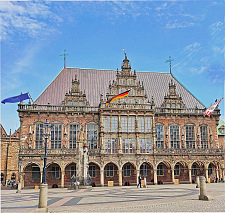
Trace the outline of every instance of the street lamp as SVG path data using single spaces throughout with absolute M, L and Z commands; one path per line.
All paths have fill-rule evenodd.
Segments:
M 47 167 L 46 165 L 47 161 L 47 140 L 49 135 L 50 135 L 49 131 L 50 129 L 50 125 L 46 118 L 46 122 L 43 125 L 44 130 L 44 134 L 43 135 L 45 139 L 45 148 L 44 163 L 42 179 L 42 183 L 40 185 L 40 192 L 39 197 L 38 212 L 40 208 L 41 213 L 42 212 L 48 212 L 47 203 L 47 194 L 48 184 L 46 183 Z
M 42 183 L 46 184 L 47 167 L 46 165 L 47 161 L 47 140 L 49 135 L 50 135 L 49 131 L 50 129 L 50 125 L 47 120 L 46 118 L 46 121 L 43 125 L 44 131 L 44 135 L 43 133 L 45 140 L 45 150 L 44 163 L 43 174 L 44 174 L 42 178 Z
M 143 158 L 143 162 L 144 172 L 144 186 L 142 187 L 146 188 L 146 166 L 145 162 L 146 164 L 146 160 L 147 159 Z

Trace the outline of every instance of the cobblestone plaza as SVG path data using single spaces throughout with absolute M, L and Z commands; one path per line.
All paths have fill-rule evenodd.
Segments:
M 225 183 L 215 183 L 213 184 L 207 184 L 207 195 L 211 196 L 213 200 L 211 201 L 204 201 L 198 200 L 199 190 L 195 184 L 163 185 L 152 185 L 147 188 L 138 188 L 134 186 L 110 187 L 94 187 L 90 189 L 69 190 L 64 188 L 52 189 L 48 189 L 48 208 L 49 212 L 127 212 L 224 212 L 225 206 Z M 39 190 L 31 189 L 22 190 L 21 194 L 17 194 L 15 190 L 1 190 L 1 212 L 36 212 L 38 206 Z

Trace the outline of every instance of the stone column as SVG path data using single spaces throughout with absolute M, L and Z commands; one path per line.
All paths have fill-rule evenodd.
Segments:
M 61 175 L 61 188 L 64 188 L 64 178 L 65 172 L 66 171 L 62 170 Z
M 225 181 L 225 176 L 224 172 L 225 172 L 224 168 L 222 168 L 222 179 L 224 183 Z
M 43 175 L 43 168 L 41 168 L 40 171 L 40 180 L 42 183 Z
M 121 130 L 122 132 L 121 127 L 121 117 L 119 114 L 118 119 L 118 144 L 119 152 L 117 153 L 122 154 L 122 143 Z
M 101 169 L 100 172 L 100 182 L 101 186 L 104 186 L 104 169 Z
M 190 168 L 188 169 L 189 173 L 189 183 L 191 184 L 192 183 L 192 179 L 191 170 Z
M 216 177 L 219 182 L 219 170 L 217 166 L 216 171 Z
M 154 185 L 157 185 L 157 168 L 154 168 Z
M 199 200 L 208 200 L 206 201 L 212 200 L 211 197 L 206 195 L 206 186 L 205 177 L 204 176 L 200 176 L 200 191 Z
M 138 178 L 140 174 L 140 170 L 139 169 L 135 170 L 137 171 L 136 178 L 137 186 L 139 183 L 139 182 Z
M 171 167 L 172 178 L 172 182 L 175 184 L 174 171 L 174 166 Z
M 119 171 L 119 186 L 122 186 L 122 169 L 117 170 Z
M 136 136 L 135 134 L 136 144 L 136 154 L 140 154 L 140 148 L 139 141 L 139 137 L 138 130 L 139 132 L 138 128 L 139 129 L 138 117 L 136 114 L 135 121 L 136 125 L 135 132 Z
M 208 184 L 208 168 L 206 169 L 205 170 L 206 181 Z

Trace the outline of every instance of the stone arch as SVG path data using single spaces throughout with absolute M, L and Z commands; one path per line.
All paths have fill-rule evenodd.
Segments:
M 132 162 L 126 161 L 127 162 L 123 164 L 122 169 L 122 184 L 125 185 L 135 184 L 136 186 L 136 168 L 134 164 Z
M 154 168 L 152 163 L 146 161 L 144 166 L 144 161 L 140 166 L 140 175 L 142 178 L 143 179 L 145 174 L 146 178 L 146 183 L 149 184 L 154 182 Z
M 106 183 L 107 185 L 108 181 L 113 181 L 114 183 L 114 185 L 119 185 L 119 167 L 115 162 L 111 161 L 107 163 L 106 163 L 104 167 L 104 183 Z
M 74 162 L 69 162 L 71 163 L 67 163 L 64 169 L 64 186 L 73 186 L 74 183 L 76 178 L 76 163 Z
M 170 163 L 165 161 L 162 161 L 158 163 L 157 166 L 157 176 L 158 184 L 160 184 L 164 182 L 172 182 L 171 165 Z
M 222 167 L 223 168 L 221 163 L 218 161 L 213 160 L 215 161 L 210 161 L 207 166 L 208 170 L 208 176 L 209 180 L 207 181 L 213 182 L 211 183 L 217 182 L 221 180 L 222 180 L 223 176 L 223 171 Z
M 189 182 L 189 171 L 187 162 L 183 161 L 176 161 L 175 165 L 174 166 L 174 177 L 175 179 L 179 179 L 179 183 L 182 183 L 182 181 L 187 182 Z
M 205 166 L 203 162 L 199 161 L 195 160 L 197 161 L 193 161 L 191 165 L 191 174 L 192 182 L 193 184 L 196 180 L 196 177 L 199 176 L 204 176 L 205 174 Z
M 110 164 L 115 164 L 119 170 L 120 166 L 119 165 L 116 161 L 108 161 L 110 162 L 106 162 L 103 166 L 103 167 L 105 171 L 105 167 L 106 165 L 112 163 Z
M 36 185 L 40 185 L 41 179 L 41 175 L 40 166 L 36 163 L 31 162 L 29 163 L 25 166 L 23 170 L 24 178 L 24 187 L 29 187 L 33 186 L 34 187 Z
M 92 161 L 89 163 L 88 174 L 90 175 L 91 181 L 92 186 L 100 186 L 100 164 L 96 162 Z
M 36 164 L 40 169 L 42 166 L 39 162 L 29 162 L 25 164 L 26 165 L 21 166 L 21 171 L 25 171 L 23 170 L 28 166 L 32 164 Z
M 47 181 L 48 185 L 52 187 L 57 186 L 57 187 L 61 186 L 61 166 L 57 163 L 53 162 L 49 162 L 51 163 L 48 163 L 47 168 Z

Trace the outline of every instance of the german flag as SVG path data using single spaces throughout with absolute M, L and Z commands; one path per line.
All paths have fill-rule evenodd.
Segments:
M 106 102 L 106 106 L 107 106 L 111 103 L 117 99 L 122 98 L 128 96 L 128 95 L 130 91 L 130 89 L 126 91 L 113 97 Z

